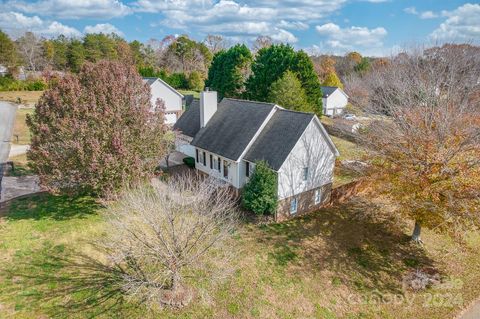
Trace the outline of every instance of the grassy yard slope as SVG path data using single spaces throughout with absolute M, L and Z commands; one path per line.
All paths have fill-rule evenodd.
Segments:
M 69 285 L 71 272 L 61 259 L 80 253 L 95 256 L 95 252 L 85 241 L 102 236 L 103 231 L 102 208 L 93 199 L 86 197 L 72 199 L 48 195 L 38 195 L 30 199 L 16 200 L 0 219 L 0 270 L 0 313 L 13 318 L 44 318 L 55 315 L 65 318 L 85 318 L 97 313 L 102 318 L 326 318 L 448 318 L 459 312 L 459 299 L 429 303 L 429 294 L 460 296 L 462 302 L 469 302 L 480 294 L 480 240 L 473 235 L 468 248 L 462 248 L 446 236 L 438 235 L 426 230 L 423 237 L 425 244 L 424 249 L 412 244 L 406 232 L 412 226 L 390 222 L 380 213 L 386 209 L 382 203 L 360 198 L 341 206 L 324 209 L 309 216 L 285 223 L 262 226 L 243 224 L 237 237 L 240 252 L 234 266 L 234 274 L 211 295 L 201 290 L 197 295 L 194 303 L 182 311 L 162 310 L 158 313 L 151 313 L 126 301 L 119 304 L 108 303 L 90 308 L 87 302 L 77 313 L 70 309 L 63 309 L 58 305 L 79 299 L 89 292 L 73 293 L 66 289 L 64 293 L 54 294 Z M 422 293 L 405 292 L 402 288 L 402 277 L 406 272 L 423 267 L 432 267 L 439 270 L 445 280 L 450 279 L 461 284 L 449 289 L 432 288 Z M 413 304 L 377 303 L 373 297 L 381 294 L 388 296 L 395 294 L 409 297 Z M 40 280 L 45 273 L 57 279 L 50 282 Z
M 33 114 L 34 110 L 33 108 L 31 109 L 23 109 L 23 108 L 17 110 L 15 122 L 14 126 L 13 139 L 12 138 L 13 143 L 18 144 L 30 144 L 31 137 L 29 129 L 26 123 L 26 118 L 27 114 Z M 17 139 L 18 136 L 18 141 Z
M 20 102 L 23 104 L 26 104 L 30 106 L 34 106 L 37 102 L 40 97 L 43 93 L 43 91 L 0 91 L 0 100 L 10 101 L 15 103 Z

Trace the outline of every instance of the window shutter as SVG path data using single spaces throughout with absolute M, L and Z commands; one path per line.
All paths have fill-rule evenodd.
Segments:
M 249 177 L 250 175 L 250 163 L 248 162 L 246 162 L 246 176 Z
M 206 166 L 206 154 L 207 153 L 203 152 L 203 165 Z
M 221 160 L 219 156 L 218 159 L 218 163 L 217 161 L 218 165 L 218 170 L 220 173 L 221 169 Z
M 197 148 L 196 151 L 196 162 L 199 163 L 199 152 Z
M 210 154 L 210 168 L 213 169 L 213 156 L 214 155 Z

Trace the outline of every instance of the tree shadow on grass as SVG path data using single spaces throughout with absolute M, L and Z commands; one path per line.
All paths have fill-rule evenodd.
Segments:
M 49 317 L 62 318 L 93 318 L 105 314 L 109 317 L 128 317 L 137 312 L 143 306 L 131 300 L 128 303 L 122 290 L 123 277 L 125 274 L 121 268 L 107 265 L 87 255 L 70 250 L 66 250 L 63 245 L 45 247 L 23 260 L 18 260 L 5 269 L 0 271 L 0 275 L 5 281 L 0 292 L 3 296 L 16 301 L 16 305 L 36 312 L 40 310 L 46 313 Z
M 64 195 L 54 195 L 46 193 L 42 193 L 11 200 L 8 205 L 0 214 L 6 217 L 7 220 L 20 220 L 25 219 L 40 220 L 44 219 L 63 220 L 67 220 L 73 218 L 83 218 L 97 213 L 98 209 L 102 207 L 95 198 L 87 196 L 77 196 L 73 197 Z
M 359 291 L 377 290 L 383 292 L 402 293 L 402 278 L 408 270 L 423 267 L 434 267 L 434 262 L 426 254 L 423 248 L 411 242 L 410 237 L 403 232 L 399 224 L 385 218 L 384 214 L 378 214 L 382 208 L 360 198 L 355 198 L 346 203 L 322 209 L 312 214 L 283 223 L 260 226 L 269 235 L 261 237 L 260 241 L 273 246 L 274 252 L 271 256 L 279 265 L 289 264 L 294 267 L 296 272 L 326 271 L 332 274 L 332 283 L 337 284 L 343 283 Z

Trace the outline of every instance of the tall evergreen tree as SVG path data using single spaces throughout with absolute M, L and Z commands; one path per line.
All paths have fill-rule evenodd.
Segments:
M 0 64 L 1 64 L 7 67 L 11 67 L 15 66 L 18 61 L 18 53 L 16 49 L 15 44 L 9 37 L 8 35 L 0 30 Z
M 307 95 L 308 102 L 318 116 L 322 116 L 322 107 L 320 83 L 315 73 L 313 64 L 307 54 L 303 51 L 295 52 L 291 45 L 280 44 L 260 49 L 252 66 L 252 73 L 246 83 L 247 92 L 246 97 L 254 100 L 265 101 L 269 99 L 272 84 L 282 77 L 286 71 L 290 70 L 296 73 Z
M 277 104 L 288 109 L 307 112 L 313 112 L 314 110 L 308 102 L 307 97 L 305 91 L 302 87 L 301 83 L 297 77 L 296 74 L 291 71 L 287 71 L 280 79 L 273 83 L 271 89 L 269 97 L 269 101 Z
M 252 61 L 252 55 L 249 49 L 244 45 L 237 44 L 226 51 L 219 51 L 214 57 L 208 73 L 208 78 L 205 85 L 217 91 L 220 97 L 240 97 L 244 91 L 244 85 L 246 74 L 247 74 Z

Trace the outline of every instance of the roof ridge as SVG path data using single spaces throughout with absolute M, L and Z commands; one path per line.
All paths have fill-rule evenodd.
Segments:
M 246 102 L 251 103 L 264 104 L 268 105 L 273 106 L 277 105 L 275 103 L 267 102 L 257 101 L 241 99 L 233 98 L 229 98 L 225 97 L 221 100 L 223 101 L 224 99 L 236 101 Z
M 280 109 L 278 110 L 281 111 L 285 111 L 294 113 L 298 113 L 308 115 L 314 116 L 316 114 L 312 112 L 305 112 L 301 111 L 293 110 L 282 108 Z

